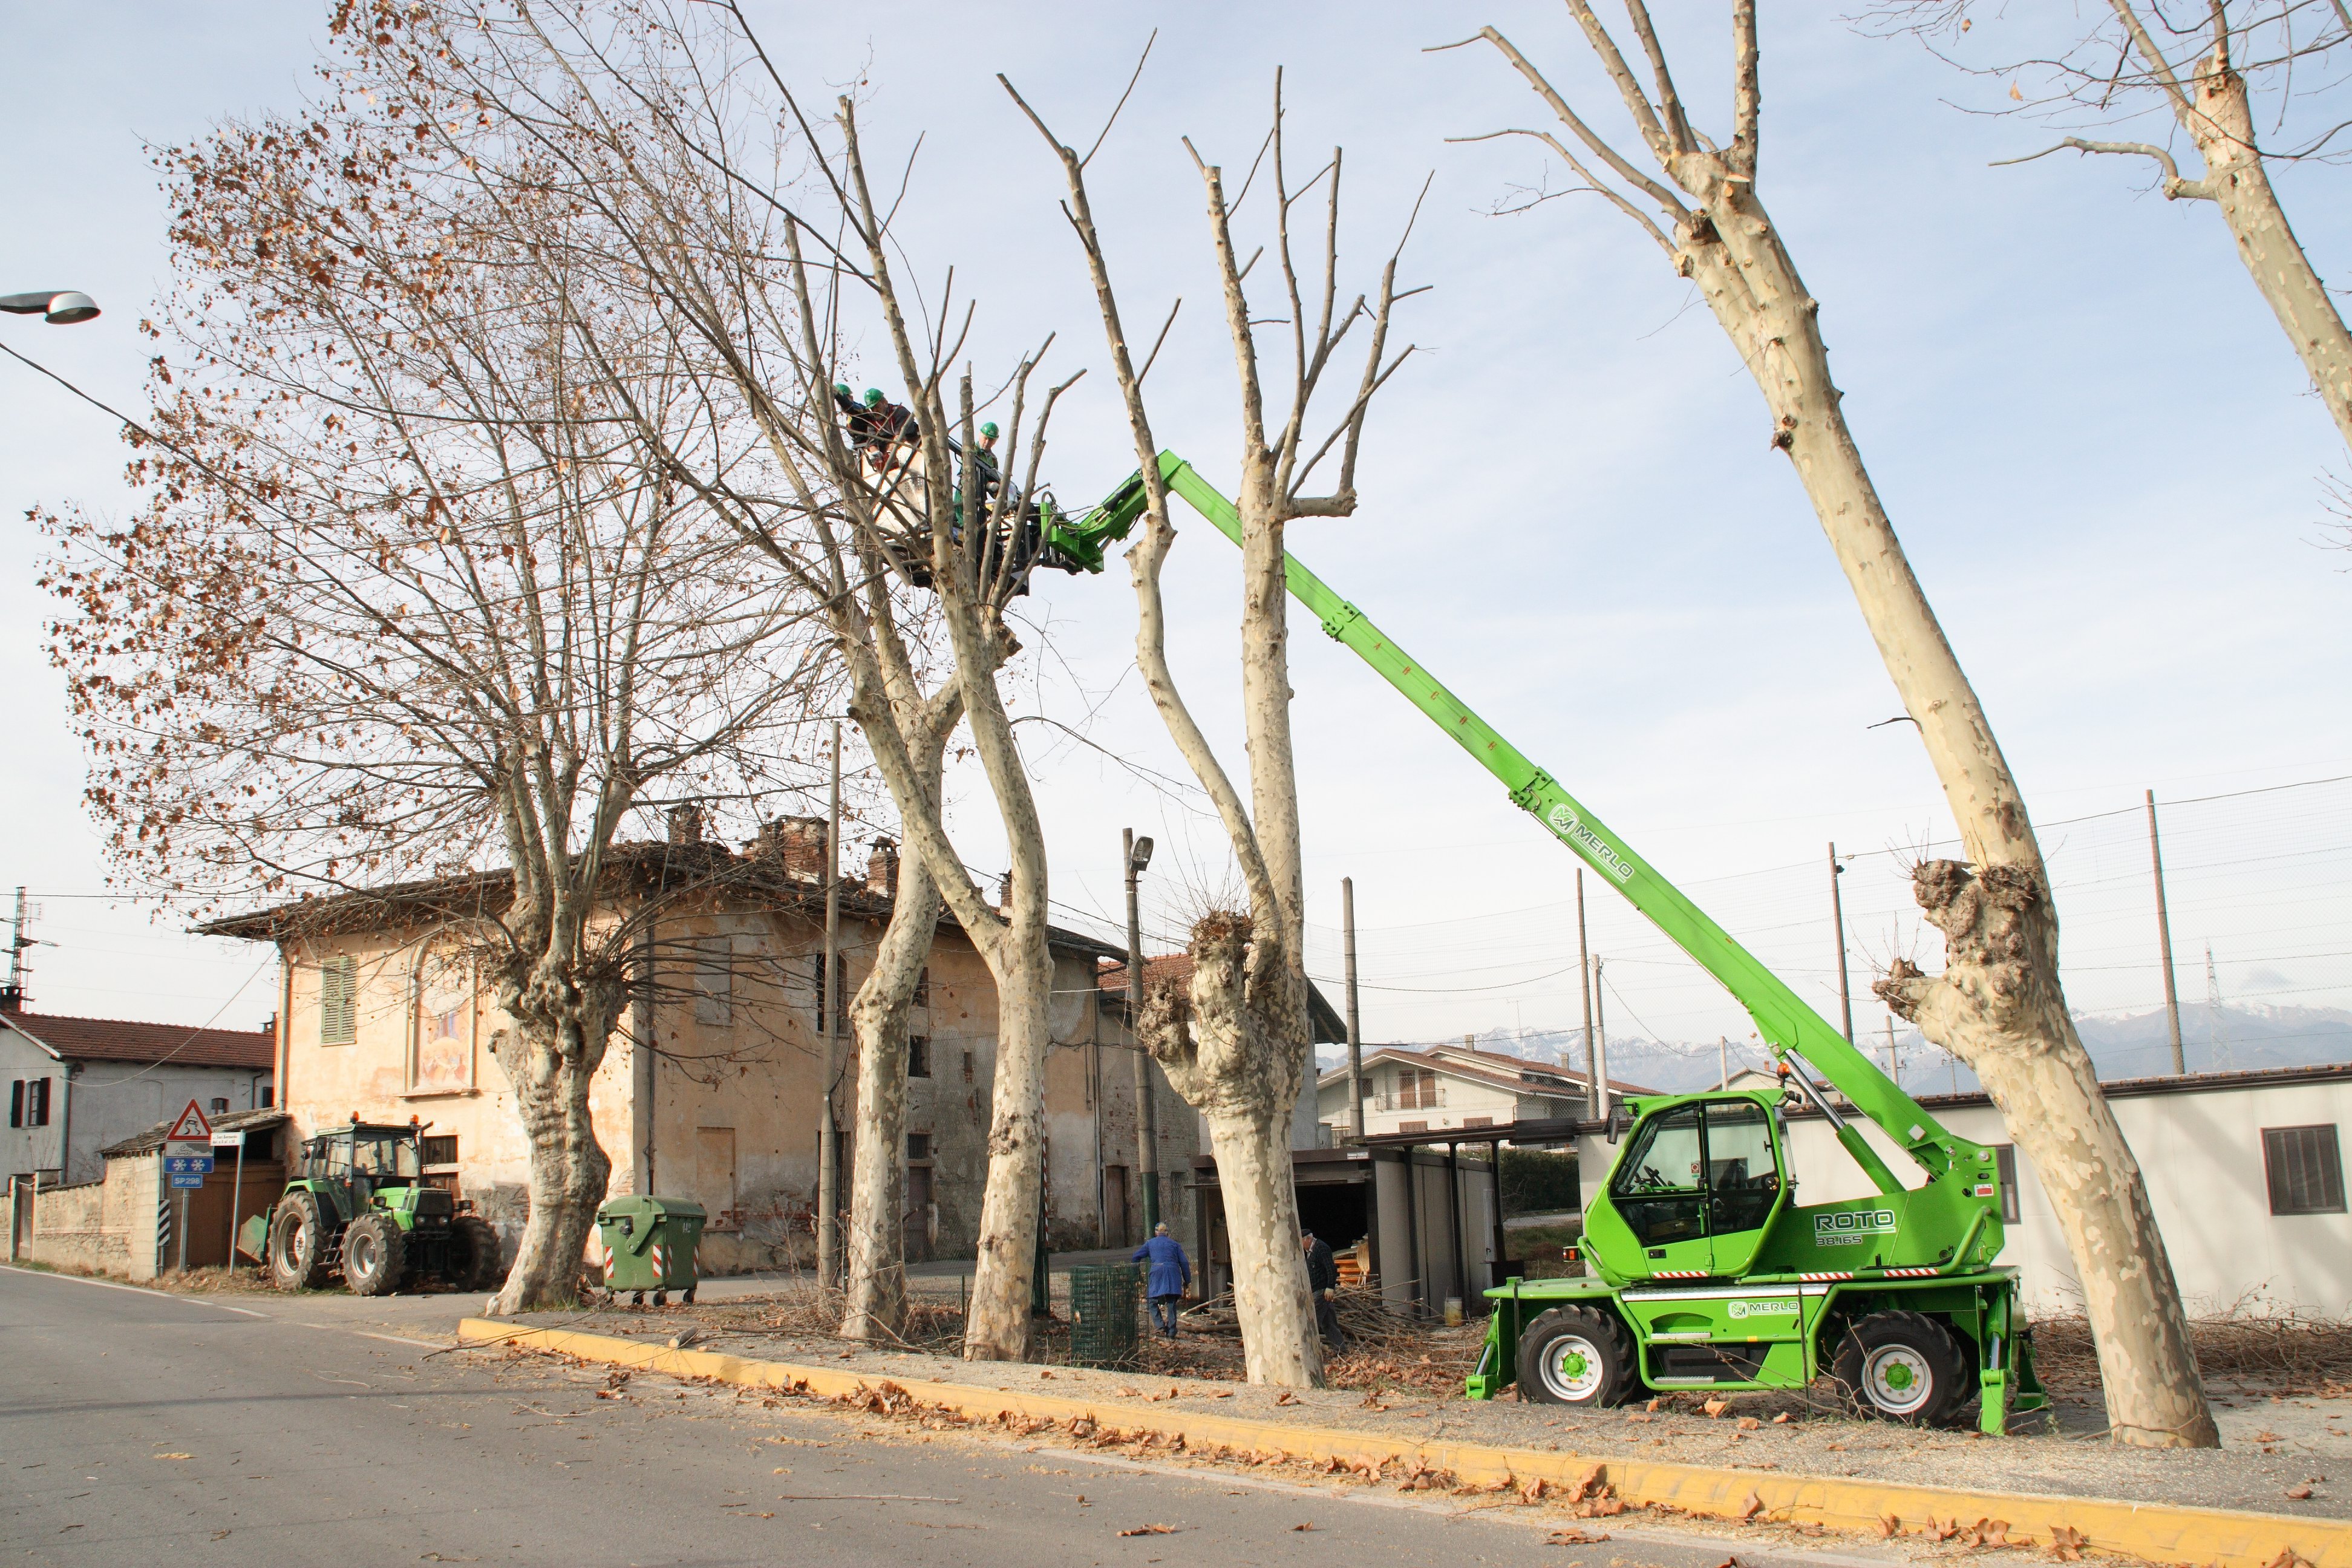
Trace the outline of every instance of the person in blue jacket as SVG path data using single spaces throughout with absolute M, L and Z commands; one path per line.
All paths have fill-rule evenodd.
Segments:
M 1171 1341 L 1177 1337 L 1178 1303 L 1190 1284 L 1192 1274 L 1188 1258 L 1181 1245 L 1174 1240 L 1166 1223 L 1157 1225 L 1154 1235 L 1131 1256 L 1130 1262 L 1150 1264 L 1145 1289 L 1155 1325 Z

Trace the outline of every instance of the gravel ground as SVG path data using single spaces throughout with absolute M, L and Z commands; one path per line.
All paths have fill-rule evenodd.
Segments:
M 843 1363 L 880 1377 L 966 1383 L 1102 1400 L 1107 1409 L 1177 1388 L 1180 1400 L 1230 1415 L 1427 1438 L 1902 1482 L 2186 1504 L 2352 1519 L 2352 1387 L 2302 1388 L 2256 1378 L 2214 1383 L 2224 1447 L 2202 1452 L 2124 1449 L 2102 1442 L 2104 1410 L 2095 1392 L 2060 1392 L 2054 1416 L 2001 1440 L 1962 1429 L 1916 1430 L 1847 1418 L 1807 1398 L 1784 1394 L 1732 1395 L 1719 1418 L 1704 1415 L 1698 1395 L 1676 1394 L 1644 1407 L 1581 1415 L 1510 1399 L 1475 1404 L 1459 1396 L 1459 1370 L 1475 1352 L 1476 1328 L 1431 1334 L 1423 1349 L 1390 1343 L 1340 1363 L 1334 1378 L 1355 1385 L 1300 1393 L 1277 1406 L 1277 1391 L 1232 1382 L 1238 1342 L 1215 1331 L 1188 1336 L 1174 1348 L 1148 1345 L 1144 1363 L 1131 1372 L 1104 1372 L 1063 1365 L 967 1363 L 955 1356 L 953 1309 L 941 1304 L 918 1314 L 918 1348 L 883 1352 L 850 1345 L 820 1331 L 821 1310 L 809 1295 L 795 1293 L 721 1302 L 532 1315 L 519 1321 L 662 1342 L 694 1327 L 698 1348 L 786 1362 Z M 1066 1359 L 1066 1338 L 1048 1336 L 1045 1360 Z

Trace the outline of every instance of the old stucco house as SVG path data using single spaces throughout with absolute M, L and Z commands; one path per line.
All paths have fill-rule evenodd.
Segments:
M 669 841 L 619 846 L 616 900 L 658 892 L 666 910 L 640 948 L 654 977 L 613 1037 L 591 1096 L 595 1126 L 614 1165 L 611 1191 L 693 1198 L 712 1216 L 701 1256 L 706 1270 L 794 1266 L 811 1259 L 825 1028 L 833 1027 L 824 987 L 824 823 L 782 818 L 740 852 L 702 837 L 694 813 L 674 813 Z M 460 954 L 453 921 L 473 907 L 493 911 L 505 896 L 505 874 L 489 873 L 287 904 L 215 924 L 212 931 L 276 943 L 282 963 L 275 1081 L 299 1135 L 350 1117 L 425 1123 L 427 1174 L 473 1200 L 512 1243 L 527 1210 L 527 1147 L 496 1052 L 511 1026 Z M 996 1052 L 996 996 L 985 964 L 952 918 L 941 919 L 917 1005 L 907 1059 L 906 1232 L 910 1258 L 969 1256 L 976 1242 Z M 1120 997 L 1099 987 L 1099 966 L 1117 951 L 1076 932 L 1056 930 L 1047 1098 L 1048 1225 L 1052 1246 L 1070 1249 L 1140 1239 L 1132 1060 Z M 889 915 L 898 870 L 895 847 L 877 840 L 864 875 L 841 886 L 842 995 L 855 994 Z M 1181 1170 L 1200 1144 L 1198 1118 L 1154 1071 L 1162 1170 Z M 854 1047 L 843 1027 L 838 1099 L 845 1173 L 856 1121 Z

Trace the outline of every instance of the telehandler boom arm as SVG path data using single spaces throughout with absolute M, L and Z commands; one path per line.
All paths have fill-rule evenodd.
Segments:
M 1931 1115 L 1543 769 L 1537 766 L 1373 624 L 1357 606 L 1341 598 L 1295 557 L 1285 555 L 1289 593 L 1318 618 L 1326 633 L 1349 647 L 1507 787 L 1513 803 L 1532 815 L 1719 982 L 1747 1009 L 1775 1054 L 1811 1067 L 1932 1175 L 1941 1175 L 1956 1162 L 1955 1139 Z M 1053 523 L 1045 541 L 1090 572 L 1101 570 L 1105 546 L 1129 532 L 1147 505 L 1139 473 L 1080 518 Z M 1238 545 L 1243 540 L 1236 509 L 1182 458 L 1162 451 L 1158 464 L 1166 485 Z M 1904 1187 L 1853 1124 L 1832 1115 L 1841 1142 L 1882 1193 L 1899 1193 Z

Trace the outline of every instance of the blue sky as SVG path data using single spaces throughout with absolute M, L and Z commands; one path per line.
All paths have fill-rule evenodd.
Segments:
M 1422 347 L 1373 413 L 1353 519 L 1297 524 L 1291 547 L 1644 852 L 1769 955 L 1832 985 L 1823 845 L 1870 852 L 1846 878 L 1857 990 L 1890 951 L 1934 953 L 1905 909 L 1896 849 L 1949 833 L 1933 774 L 1900 708 L 1752 386 L 1712 319 L 1632 224 L 1588 195 L 1491 217 L 1496 200 L 1547 174 L 1534 143 L 1445 141 L 1546 121 L 1491 50 L 1421 53 L 1492 19 L 1612 132 L 1622 128 L 1561 7 L 1517 0 L 1477 14 L 1400 5 L 754 7 L 802 91 L 862 80 L 868 138 L 901 154 L 922 134 L 900 237 L 913 268 L 981 302 L 971 356 L 979 380 L 1056 329 L 1055 363 L 1095 367 L 1058 416 L 1048 472 L 1066 502 L 1108 490 L 1132 465 L 1053 163 L 992 79 L 1003 68 L 1069 138 L 1093 135 L 1155 23 L 1152 61 L 1092 175 L 1131 331 L 1187 300 L 1151 387 L 1161 437 L 1217 480 L 1234 471 L 1236 406 L 1196 179 L 1179 137 L 1239 170 L 1263 136 L 1275 67 L 1286 66 L 1295 161 L 1347 147 L 1346 277 L 1368 289 L 1423 178 L 1434 176 L 1402 273 L 1435 288 L 1401 313 L 1399 332 Z M 2352 466 L 2210 210 L 2162 202 L 2135 165 L 2059 157 L 2005 170 L 1988 163 L 2046 144 L 2036 127 L 1956 110 L 2005 101 L 1907 44 L 1859 37 L 1821 7 L 1767 16 L 1762 193 L 1818 299 L 1851 419 L 1883 496 L 2041 820 L 2352 773 L 2344 689 L 2352 558 L 2327 549 L 2320 478 Z M 1418 1038 L 1576 1021 L 1571 860 L 1380 683 L 1309 628 L 1297 640 L 1294 679 L 1318 972 L 1335 973 L 1339 878 L 1355 878 L 1370 1038 Z M 298 100 L 324 7 L 226 4 L 19 8 L 1 62 L 0 288 L 82 287 L 109 312 L 74 330 L 0 319 L 6 342 L 132 409 L 147 350 L 131 330 L 164 278 L 163 211 L 141 146 Z M 103 876 L 58 678 L 39 654 L 32 503 L 121 504 L 121 449 L 105 418 L 0 361 L 0 604 L 11 743 L 0 756 L 0 889 L 25 883 L 44 905 L 35 998 L 44 1009 L 184 1021 L 258 1022 L 272 1004 L 260 951 L 180 937 L 172 921 L 99 898 Z M 2225 993 L 2275 976 L 2303 1004 L 2352 1002 L 2341 813 L 2287 814 L 2291 795 L 2245 797 L 2221 837 L 2264 835 L 2262 858 L 2207 852 L 2208 907 L 2175 911 L 2183 973 L 2211 939 Z M 1158 837 L 1146 925 L 1172 946 L 1197 891 L 1226 878 L 1215 825 L 1105 756 L 1029 734 L 1066 918 L 1117 915 L 1118 828 Z M 1041 584 L 1024 710 L 1077 721 L 1104 752 L 1181 772 L 1129 668 L 1134 603 L 1118 565 L 1101 577 Z M 1235 561 L 1222 539 L 1191 526 L 1169 571 L 1179 675 L 1238 770 Z M 2061 898 L 2086 948 L 2077 1005 L 2126 1009 L 2157 998 L 2152 925 L 2127 830 L 2097 827 L 2112 867 Z M 1593 933 L 1632 1011 L 1669 1038 L 1745 1034 L 1737 1011 L 1590 879 Z M 1677 7 L 1666 37 L 1698 121 L 1724 132 L 1728 42 L 1715 6 Z M 2278 175 L 2308 249 L 2332 278 L 2352 240 L 2340 170 L 2295 167 Z M 961 780 L 955 826 L 976 867 L 1004 859 L 984 790 Z M 2261 917 L 2295 867 L 2315 889 L 2292 921 Z

